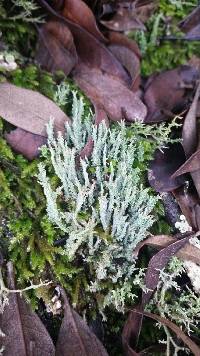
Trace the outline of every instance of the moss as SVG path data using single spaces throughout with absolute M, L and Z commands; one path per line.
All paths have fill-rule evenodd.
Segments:
M 155 72 L 170 69 L 182 64 L 184 64 L 194 55 L 200 56 L 200 51 L 199 42 L 195 41 L 192 42 L 188 41 L 176 40 L 166 41 L 161 38 L 170 35 L 172 35 L 179 38 L 185 35 L 181 33 L 177 26 L 179 21 L 180 21 L 189 14 L 198 3 L 196 0 L 191 0 L 190 2 L 176 1 L 169 1 L 171 0 L 164 1 L 162 0 L 158 2 L 156 10 L 146 24 L 147 30 L 146 32 L 137 31 L 136 33 L 131 33 L 130 37 L 136 38 L 139 44 L 143 57 L 141 68 L 141 72 L 145 76 L 149 75 Z

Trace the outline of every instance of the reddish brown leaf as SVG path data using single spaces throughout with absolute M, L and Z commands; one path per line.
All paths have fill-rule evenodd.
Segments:
M 185 118 L 183 128 L 182 135 L 183 141 L 183 145 L 186 157 L 189 158 L 194 152 L 197 147 L 197 129 L 196 116 L 197 110 L 198 100 L 200 93 L 200 84 L 199 84 L 196 91 L 192 104 Z
M 186 165 L 186 167 L 180 167 L 179 172 L 183 170 L 188 168 L 188 164 L 191 170 L 190 170 L 193 181 L 198 193 L 200 198 L 200 169 L 194 169 L 196 168 L 198 163 L 199 155 L 198 150 L 191 158 L 190 156 L 200 144 L 198 144 L 197 131 L 197 124 L 196 119 L 197 113 L 198 101 L 200 93 L 200 84 L 199 84 L 196 91 L 192 104 L 185 119 L 182 136 L 183 138 L 183 145 L 185 153 L 187 158 L 190 157 L 189 162 L 187 160 Z
M 200 228 L 200 218 L 199 221 L 199 225 L 196 216 L 195 208 L 198 206 L 198 197 L 196 193 L 194 194 L 189 191 L 186 187 L 183 186 L 173 191 L 173 194 L 176 200 L 179 205 L 182 212 L 185 216 L 188 223 L 193 229 L 195 231 L 199 230 Z
M 154 291 L 157 286 L 159 279 L 160 272 L 167 264 L 171 258 L 173 256 L 187 243 L 191 236 L 191 232 L 182 236 L 188 236 L 177 241 L 172 243 L 168 246 L 164 248 L 152 257 L 149 263 L 147 271 L 145 277 L 145 284 L 148 289 L 146 293 L 142 292 L 142 299 L 141 303 L 138 307 L 140 312 L 138 314 L 133 311 L 131 311 L 123 329 L 123 345 L 124 349 L 129 351 L 128 355 L 132 356 L 131 355 L 130 349 L 134 349 L 137 345 L 142 325 L 143 315 L 145 315 L 144 310 L 145 305 L 148 303 Z
M 5 337 L 0 336 L 1 343 L 5 348 L 3 355 L 6 356 L 18 356 L 16 355 L 25 356 L 55 356 L 55 351 L 53 343 L 47 331 L 37 315 L 37 314 L 32 311 L 29 305 L 25 302 L 24 298 L 17 293 L 9 293 L 9 305 L 5 307 L 3 314 L 0 314 L 0 328 L 5 333 Z M 11 289 L 15 289 L 14 276 L 12 264 L 10 262 L 7 264 L 8 278 L 8 287 Z
M 122 9 L 118 9 L 117 13 L 113 16 L 111 20 L 107 21 L 101 20 L 101 23 L 107 28 L 111 30 L 125 32 L 123 31 L 127 31 L 135 29 L 145 30 L 146 29 L 144 25 L 139 19 L 135 10 L 135 9 L 132 10 L 124 8 L 120 8 Z
M 24 130 L 20 128 L 18 128 L 8 133 L 6 133 L 5 136 L 6 140 L 8 143 L 13 149 L 15 151 L 24 155 L 27 159 L 31 160 L 38 156 L 39 154 L 39 149 L 42 145 L 46 144 L 47 139 L 43 136 L 33 134 Z
M 126 69 L 127 70 L 131 77 L 131 83 L 130 87 L 132 88 L 137 81 L 137 88 L 135 88 L 135 90 L 139 89 L 140 79 L 140 62 L 138 56 L 132 51 L 128 48 L 127 47 L 115 44 L 113 44 L 108 47 L 115 56 Z
M 108 35 L 109 41 L 110 44 L 114 44 L 126 47 L 127 48 L 133 52 L 133 53 L 137 55 L 140 60 L 141 56 L 140 50 L 136 42 L 135 41 L 120 33 L 115 32 L 111 31 L 110 31 Z
M 53 72 L 57 70 L 61 70 L 67 75 L 71 72 L 72 68 L 77 64 L 78 59 L 72 35 L 66 24 L 56 21 L 51 21 L 44 24 L 42 28 L 39 31 L 39 35 L 38 46 L 35 58 L 38 63 L 43 67 L 49 71 Z
M 79 66 L 74 74 L 74 78 L 78 85 L 91 100 L 95 104 L 99 106 L 105 110 L 111 120 L 117 121 L 123 118 L 127 119 L 128 121 L 132 121 L 136 120 L 143 121 L 146 114 L 146 108 L 139 98 L 127 88 L 116 78 L 103 72 L 99 70 L 86 67 L 82 65 L 83 66 Z
M 65 293 L 62 290 L 62 294 L 64 301 L 64 318 L 60 330 L 56 347 L 56 356 L 79 356 L 77 355 L 86 356 L 95 356 L 93 355 L 102 356 L 108 356 L 107 352 L 101 343 L 97 338 L 91 331 L 87 325 L 83 320 L 70 306 Z
M 105 38 L 98 28 L 96 22 L 95 18 L 92 12 L 88 6 L 81 0 L 65 0 L 64 3 L 64 7 L 62 11 L 62 15 L 66 18 L 77 24 L 89 32 L 100 41 L 106 42 Z
M 188 34 L 190 34 L 199 24 L 200 26 L 200 6 L 198 6 L 184 19 L 180 22 L 179 26 L 182 31 Z
M 157 150 L 154 156 L 154 160 L 150 163 L 148 175 L 149 182 L 152 187 L 158 192 L 163 192 L 172 191 L 177 188 L 184 184 L 186 178 L 182 177 L 172 178 L 172 175 L 177 169 L 185 161 L 185 157 L 183 149 L 181 143 L 177 143 L 172 145 L 168 148 L 164 149 L 163 152 Z
M 148 312 L 141 312 L 140 310 L 134 309 L 133 312 L 139 314 L 141 314 L 145 316 L 155 320 L 166 326 L 172 330 L 176 335 L 179 338 L 183 341 L 185 345 L 187 345 L 189 349 L 193 352 L 194 356 L 199 356 L 200 354 L 200 348 L 185 334 L 184 333 L 178 326 L 169 320 L 158 315 L 153 314 Z
M 59 14 L 48 4 L 46 0 L 39 0 L 39 2 L 43 7 L 55 17 L 65 23 L 68 27 L 73 35 L 74 40 L 76 48 L 80 61 L 92 67 L 99 68 L 104 71 L 121 79 L 125 83 L 129 84 L 129 77 L 125 70 L 119 62 L 107 48 L 95 37 L 90 33 L 83 28 L 69 20 Z
M 200 149 L 199 149 L 192 155 L 191 156 L 172 176 L 172 178 L 174 178 L 189 172 L 194 172 L 200 169 Z
M 148 290 L 145 294 L 143 291 L 142 300 L 142 306 L 144 307 L 149 301 L 158 283 L 160 274 L 160 270 L 164 269 L 171 258 L 188 242 L 192 235 L 192 233 L 190 232 L 188 233 L 183 234 L 184 237 L 180 240 L 174 242 L 157 253 L 152 257 L 148 265 L 147 271 L 145 277 L 145 283 L 146 287 Z
M 150 83 L 145 90 L 144 99 L 148 109 L 148 114 L 144 122 L 156 122 L 165 121 L 171 117 L 173 117 L 175 113 L 178 113 L 187 108 L 188 100 L 192 93 L 187 88 L 195 85 L 196 81 L 199 76 L 198 69 L 188 66 L 181 66 L 179 68 L 163 72 L 154 77 Z
M 22 88 L 17 87 L 9 83 L 0 83 L 0 116 L 7 121 L 16 126 L 29 132 L 46 137 L 47 136 L 46 129 L 46 125 L 52 117 L 54 120 L 54 126 L 56 131 L 63 131 L 65 123 L 70 120 L 66 114 L 52 101 L 38 92 Z
M 155 236 L 151 236 L 137 245 L 136 249 L 133 252 L 134 257 L 137 257 L 142 247 L 146 245 L 149 246 L 153 247 L 157 249 L 161 249 L 168 246 L 177 240 L 175 236 L 165 235 L 157 235 Z M 200 264 L 200 250 L 196 247 L 190 243 L 186 243 L 186 245 L 179 250 L 176 254 L 177 257 L 183 260 L 189 260 L 195 263 Z

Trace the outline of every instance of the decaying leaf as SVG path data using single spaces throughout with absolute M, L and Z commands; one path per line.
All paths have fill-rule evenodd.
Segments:
M 50 120 L 51 118 L 54 119 L 54 126 L 56 131 L 64 131 L 65 123 L 70 120 L 66 114 L 52 101 L 43 95 L 35 91 L 17 87 L 9 83 L 0 83 L 0 116 L 7 121 L 16 126 L 31 133 L 47 137 L 46 129 L 46 125 Z
M 166 326 L 172 330 L 176 335 L 179 338 L 183 341 L 185 345 L 187 345 L 190 350 L 192 351 L 194 356 L 199 356 L 200 354 L 200 349 L 184 332 L 175 324 L 169 320 L 165 318 L 158 315 L 153 314 L 148 312 L 141 312 L 140 310 L 134 309 L 133 311 L 134 313 L 141 314 L 145 316 L 155 320 Z
M 23 154 L 27 159 L 31 160 L 38 156 L 39 154 L 39 149 L 42 145 L 46 144 L 47 140 L 44 136 L 33 134 L 22 129 L 18 128 L 14 130 L 13 129 L 10 133 L 6 133 L 5 136 L 6 140 L 11 147 L 12 147 L 14 151 Z
M 146 115 L 146 107 L 138 97 L 133 93 L 120 81 L 116 78 L 101 71 L 97 69 L 93 69 L 82 65 L 83 66 L 79 66 L 74 74 L 74 79 L 78 85 L 90 99 L 92 103 L 97 105 L 104 109 L 108 115 L 111 120 L 117 121 L 123 118 L 129 121 L 143 121 Z
M 98 28 L 97 25 L 94 15 L 90 9 L 83 0 L 65 0 L 64 2 L 64 6 L 62 10 L 62 15 L 66 18 L 77 24 L 89 32 L 100 41 L 106 42 L 105 38 Z
M 164 248 L 152 257 L 148 265 L 148 268 L 145 277 L 145 284 L 147 291 L 142 293 L 142 298 L 141 302 L 137 308 L 138 312 L 132 311 L 130 312 L 127 320 L 124 326 L 123 333 L 123 346 L 125 350 L 129 350 L 127 354 L 131 356 L 131 348 L 135 353 L 134 349 L 137 345 L 140 333 L 142 327 L 143 315 L 145 315 L 144 310 L 145 306 L 149 301 L 156 287 L 159 280 L 160 271 L 166 266 L 172 256 L 174 256 L 188 241 L 191 237 L 192 233 L 186 233 L 182 239 L 172 243 L 168 246 Z
M 198 6 L 183 20 L 180 22 L 179 26 L 182 31 L 186 33 L 185 39 L 193 39 L 200 40 L 200 6 Z
M 191 95 L 191 90 L 195 85 L 199 77 L 198 69 L 188 66 L 180 66 L 179 68 L 171 70 L 165 71 L 153 77 L 150 83 L 146 88 L 144 96 L 144 102 L 146 103 L 148 110 L 148 114 L 145 120 L 146 123 L 154 122 L 158 122 L 165 121 L 172 117 L 176 114 L 187 108 L 189 99 Z M 191 88 L 188 91 L 188 85 Z
M 140 80 L 140 61 L 137 55 L 127 47 L 115 44 L 113 44 L 108 47 L 110 50 L 120 62 L 126 69 L 130 75 L 131 79 L 131 83 L 130 87 L 132 88 L 133 87 L 136 80 L 138 84 L 136 90 L 139 88 Z
M 148 290 L 147 293 L 143 292 L 142 299 L 142 306 L 144 307 L 149 301 L 158 283 L 160 274 L 160 271 L 165 268 L 170 259 L 187 243 L 192 236 L 192 232 L 187 233 L 183 234 L 183 238 L 172 243 L 168 246 L 164 248 L 153 256 L 150 261 L 148 265 L 147 271 L 145 277 L 145 285 Z
M 120 33 L 112 31 L 108 32 L 109 44 L 113 45 L 113 44 L 122 46 L 127 48 L 133 52 L 140 60 L 141 58 L 141 53 L 137 43 L 132 39 L 131 39 L 124 35 Z
M 168 235 L 154 235 L 156 236 L 151 236 L 145 240 L 138 244 L 138 245 L 134 251 L 133 250 L 134 257 L 136 257 L 143 246 L 147 245 L 155 248 L 159 250 L 168 246 L 174 242 L 177 241 L 176 237 Z M 176 254 L 177 257 L 183 260 L 187 260 L 191 261 L 200 265 L 200 249 L 193 245 L 189 243 L 186 243 L 185 246 L 180 249 Z
M 125 32 L 123 31 L 127 31 L 135 29 L 139 29 L 144 31 L 146 29 L 144 25 L 140 20 L 134 8 L 132 11 L 130 9 L 120 8 L 122 9 L 118 9 L 117 13 L 113 16 L 111 20 L 107 21 L 101 20 L 101 23 L 107 28 L 111 30 Z
M 71 32 L 72 33 L 78 56 L 80 61 L 93 68 L 98 68 L 119 78 L 125 83 L 129 83 L 129 77 L 128 75 L 120 63 L 114 56 L 106 47 L 103 43 L 98 40 L 95 36 L 76 23 L 66 18 L 58 13 L 44 0 L 39 0 L 40 4 L 51 14 L 58 20 L 66 24 Z
M 172 178 L 174 178 L 189 172 L 191 173 L 196 171 L 200 169 L 200 149 L 199 149 L 192 155 L 191 156 L 172 176 Z
M 53 72 L 57 70 L 62 70 L 67 76 L 76 64 L 78 60 L 77 54 L 72 35 L 66 24 L 58 21 L 50 21 L 45 23 L 41 29 L 39 29 L 39 36 L 37 52 L 35 58 L 38 63 L 48 71 Z
M 56 356 L 75 356 L 79 355 L 84 356 L 95 356 L 93 355 L 102 356 L 108 356 L 107 352 L 101 343 L 97 338 L 91 331 L 87 325 L 82 319 L 70 306 L 64 291 L 62 291 L 62 294 L 64 302 L 64 318 L 60 330 L 56 347 Z
M 168 148 L 162 150 L 162 152 L 159 150 L 155 151 L 154 160 L 150 162 L 148 174 L 149 184 L 158 192 L 163 192 L 172 191 L 177 188 L 184 184 L 185 180 L 184 176 L 173 178 L 173 174 L 177 169 L 181 165 L 185 162 L 185 157 L 183 149 L 181 143 L 171 144 Z
M 3 314 L 0 314 L 0 327 L 5 336 L 0 335 L 1 345 L 3 345 L 5 349 L 2 356 L 14 356 L 18 355 L 23 356 L 55 356 L 55 351 L 53 343 L 46 329 L 35 312 L 32 311 L 29 305 L 25 302 L 24 298 L 17 293 L 9 293 L 9 305 L 5 307 Z M 10 262 L 7 264 L 8 286 L 11 289 L 15 289 L 13 266 Z
M 197 138 L 198 140 L 197 133 L 197 123 L 196 116 L 197 110 L 198 100 L 200 93 L 200 84 L 199 84 L 196 91 L 192 104 L 186 116 L 184 121 L 182 133 L 183 145 L 186 157 L 189 158 L 194 152 L 197 147 Z
M 186 185 L 185 186 L 181 186 L 181 187 L 176 189 L 172 192 L 177 202 L 189 225 L 192 227 L 193 231 L 198 231 L 200 228 L 200 220 L 196 214 L 198 207 L 199 203 L 198 198 L 196 192 L 192 192 L 188 189 Z

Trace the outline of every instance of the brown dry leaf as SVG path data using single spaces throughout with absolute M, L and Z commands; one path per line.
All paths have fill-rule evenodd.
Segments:
M 179 338 L 183 341 L 185 345 L 187 345 L 190 350 L 192 351 L 194 356 L 199 356 L 200 354 L 200 349 L 184 332 L 175 324 L 169 320 L 158 315 L 153 314 L 148 312 L 142 312 L 139 310 L 135 309 L 131 311 L 138 314 L 141 314 L 145 316 L 155 320 L 166 326 L 172 330 L 177 336 Z
M 190 233 L 182 235 L 187 236 L 179 240 L 172 243 L 168 246 L 164 248 L 152 257 L 149 263 L 147 271 L 145 277 L 145 285 L 148 291 L 142 293 L 142 302 L 138 305 L 139 313 L 135 313 L 135 311 L 131 311 L 126 322 L 124 326 L 122 337 L 124 350 L 131 356 L 131 349 L 135 352 L 134 348 L 136 347 L 138 342 L 142 325 L 144 310 L 145 305 L 148 303 L 154 291 L 157 286 L 159 279 L 160 272 L 167 264 L 171 258 L 173 256 L 187 243 L 190 238 L 192 234 Z
M 66 18 L 77 24 L 89 32 L 100 41 L 106 42 L 106 39 L 100 31 L 97 26 L 97 24 L 94 15 L 90 9 L 86 4 L 86 3 L 81 0 L 65 0 L 64 3 L 64 7 L 62 10 L 62 15 Z
M 110 30 L 122 32 L 131 30 L 136 29 L 144 30 L 146 29 L 144 25 L 140 20 L 137 15 L 135 9 L 131 10 L 132 9 L 120 8 L 117 12 L 112 18 L 111 20 L 107 21 L 102 20 L 100 21 L 104 26 Z
M 194 172 L 200 169 L 200 149 L 199 149 L 192 155 L 191 156 L 172 176 L 172 178 L 174 178 L 189 172 Z
M 117 32 L 110 31 L 108 34 L 109 42 L 111 45 L 114 44 L 126 47 L 127 48 L 132 51 L 135 55 L 137 55 L 140 60 L 141 56 L 141 53 L 137 43 L 133 40 L 122 34 Z
M 1 343 L 5 348 L 2 355 L 7 356 L 55 356 L 55 351 L 53 343 L 46 329 L 35 312 L 32 311 L 29 305 L 25 302 L 24 298 L 17 293 L 9 293 L 9 305 L 6 306 L 3 314 L 0 314 L 0 328 L 5 335 L 4 337 L 0 336 Z M 8 285 L 8 289 L 15 289 L 13 266 L 11 262 L 7 263 Z
M 71 121 L 66 114 L 52 101 L 43 95 L 35 91 L 18 87 L 9 83 L 0 83 L 0 116 L 4 119 L 12 124 L 29 132 L 46 137 L 47 136 L 46 129 L 46 125 L 52 117 L 54 120 L 54 127 L 56 131 L 64 131 L 65 123 Z
M 186 157 L 190 157 L 194 152 L 197 147 L 197 138 L 198 140 L 197 133 L 197 127 L 196 116 L 197 110 L 198 100 L 200 93 L 200 84 L 199 84 L 196 91 L 192 104 L 185 118 L 182 133 L 183 145 Z
M 140 79 L 140 61 L 137 55 L 127 47 L 115 44 L 112 44 L 108 46 L 109 49 L 126 69 L 130 75 L 131 79 L 130 89 L 131 88 L 132 88 L 137 81 L 137 87 L 134 87 L 135 91 L 139 89 Z
M 200 6 L 198 6 L 183 20 L 180 22 L 179 26 L 182 31 L 186 33 L 185 39 L 200 39 Z
M 199 148 L 200 144 L 198 143 L 197 130 L 198 132 L 197 125 L 196 115 L 197 116 L 198 101 L 200 93 L 200 83 L 199 83 L 191 106 L 185 119 L 182 136 L 183 138 L 183 145 L 186 156 L 186 157 L 190 159 L 185 163 L 187 167 L 180 167 L 178 171 L 180 172 L 189 166 L 191 170 L 190 169 L 192 179 L 193 179 L 194 184 L 200 197 L 200 169 L 195 169 L 197 166 L 198 160 L 199 158 L 198 151 L 192 156 L 190 155 L 194 153 L 194 152 L 196 148 Z M 176 171 L 176 175 L 177 177 L 177 173 Z
M 163 192 L 172 191 L 177 188 L 184 184 L 185 180 L 184 176 L 173 178 L 173 174 L 177 169 L 181 165 L 185 162 L 185 157 L 183 149 L 181 143 L 177 143 L 170 145 L 170 148 L 163 149 L 162 153 L 160 150 L 155 151 L 154 160 L 150 162 L 148 174 L 149 184 L 158 192 Z
M 144 102 L 146 103 L 148 110 L 148 114 L 145 120 L 146 123 L 154 122 L 158 122 L 165 121 L 173 117 L 175 113 L 179 113 L 183 110 L 187 108 L 188 102 L 191 95 L 191 90 L 188 90 L 188 86 L 191 87 L 195 86 L 196 82 L 199 77 L 199 73 L 197 69 L 193 67 L 187 66 L 181 66 L 176 69 L 165 71 L 153 77 L 149 83 L 145 91 L 144 98 Z
M 20 128 L 16 128 L 18 129 L 13 130 L 9 133 L 6 133 L 5 136 L 6 140 L 8 143 L 13 149 L 15 151 L 24 155 L 27 159 L 31 160 L 35 158 L 40 154 L 39 149 L 42 145 L 46 144 L 47 140 L 44 136 L 33 134 L 24 130 Z
M 107 352 L 102 344 L 98 339 L 91 331 L 87 325 L 83 320 L 70 306 L 65 293 L 62 289 L 62 295 L 64 302 L 64 317 L 59 333 L 58 340 L 56 346 L 56 356 L 79 356 L 77 355 L 86 356 L 108 356 Z
M 176 189 L 172 192 L 178 204 L 188 223 L 192 228 L 195 232 L 196 231 L 200 230 L 200 218 L 198 223 L 196 211 L 198 204 L 199 201 L 197 193 L 193 193 L 185 186 L 179 187 L 181 188 Z
M 149 246 L 153 247 L 157 249 L 161 249 L 170 245 L 171 244 L 177 240 L 174 236 L 166 235 L 154 235 L 156 236 L 151 236 L 137 245 L 136 249 L 133 252 L 134 257 L 137 257 L 142 247 L 146 245 Z M 176 254 L 177 257 L 183 260 L 189 260 L 200 265 L 200 252 L 199 248 L 195 247 L 195 246 L 189 243 L 186 243 L 185 246 L 180 249 Z
M 94 36 L 79 25 L 69 20 L 58 13 L 50 6 L 46 0 L 40 0 L 40 5 L 44 7 L 48 12 L 62 22 L 66 24 L 72 33 L 76 48 L 78 56 L 80 61 L 91 67 L 98 68 L 116 77 L 121 79 L 124 83 L 128 84 L 130 80 L 128 75 L 122 66 L 119 62 L 109 50 Z
M 77 63 L 78 59 L 72 35 L 66 24 L 58 21 L 50 21 L 45 23 L 39 31 L 39 36 L 37 50 L 35 58 L 38 63 L 47 70 L 51 72 L 62 70 L 67 76 L 73 68 Z
M 147 293 L 143 292 L 142 297 L 142 306 L 145 307 L 145 306 L 149 301 L 153 293 L 157 286 L 159 280 L 160 272 L 161 270 L 165 268 L 170 259 L 187 243 L 192 236 L 191 232 L 183 234 L 182 233 L 182 238 L 170 244 L 169 246 L 165 247 L 160 251 L 153 256 L 150 261 L 148 265 L 147 271 L 145 277 L 145 285 L 148 290 Z
M 146 115 L 146 107 L 138 97 L 133 93 L 120 81 L 117 78 L 107 74 L 97 69 L 91 68 L 82 65 L 78 67 L 74 73 L 74 79 L 83 92 L 89 97 L 93 104 L 95 104 L 105 110 L 111 120 L 118 121 L 124 118 L 129 121 L 143 121 Z

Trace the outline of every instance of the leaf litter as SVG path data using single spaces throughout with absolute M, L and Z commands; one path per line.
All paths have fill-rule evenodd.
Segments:
M 126 37 L 123 32 L 133 29 L 147 30 L 144 23 L 153 7 L 150 1 L 118 1 L 114 4 L 102 4 L 101 17 L 92 12 L 96 5 L 91 7 L 82 0 L 58 1 L 52 2 L 41 0 L 37 1 L 51 17 L 45 23 L 38 27 L 38 41 L 35 59 L 41 66 L 52 73 L 61 70 L 75 81 L 94 106 L 96 115 L 96 125 L 103 120 L 119 121 L 124 120 L 128 123 L 141 120 L 144 124 L 149 124 L 169 121 L 177 115 L 182 121 L 182 141 L 161 151 L 157 151 L 149 167 L 149 183 L 158 192 L 172 192 L 180 208 L 194 232 L 177 236 L 161 235 L 151 236 L 137 246 L 133 253 L 136 257 L 144 245 L 148 245 L 160 250 L 150 259 L 145 278 L 147 291 L 143 293 L 137 308 L 131 310 L 123 331 L 122 339 L 126 355 L 141 355 L 136 350 L 144 316 L 154 319 L 172 330 L 190 349 L 196 356 L 200 354 L 200 349 L 178 326 L 161 316 L 144 311 L 145 306 L 149 301 L 157 286 L 160 272 L 173 256 L 200 264 L 199 248 L 189 244 L 189 240 L 200 227 L 200 158 L 199 125 L 198 121 L 200 102 L 200 72 L 198 67 L 189 63 L 173 69 L 154 74 L 148 78 L 140 78 L 141 53 L 136 42 Z M 64 291 L 62 291 L 64 316 L 55 348 L 51 339 L 39 318 L 30 308 L 22 296 L 13 293 L 9 294 L 9 305 L 1 316 L 0 324 L 6 335 L 2 341 L 5 345 L 5 355 L 11 356 L 15 354 L 26 355 L 108 355 L 103 345 L 90 330 L 85 322 L 71 307 Z M 4 136 L 15 151 L 21 153 L 30 160 L 38 156 L 40 147 L 46 142 L 46 127 L 51 115 L 54 119 L 54 124 L 57 131 L 63 131 L 66 122 L 70 122 L 70 118 L 52 101 L 35 91 L 17 87 L 9 83 L 0 83 L 0 116 L 17 128 Z M 185 34 L 184 39 L 191 40 L 200 38 L 199 5 L 190 15 L 179 24 L 180 28 Z M 81 158 L 89 157 L 93 148 L 93 143 L 90 138 L 80 154 Z M 9 288 L 14 289 L 14 276 L 11 263 L 9 264 L 7 281 Z

